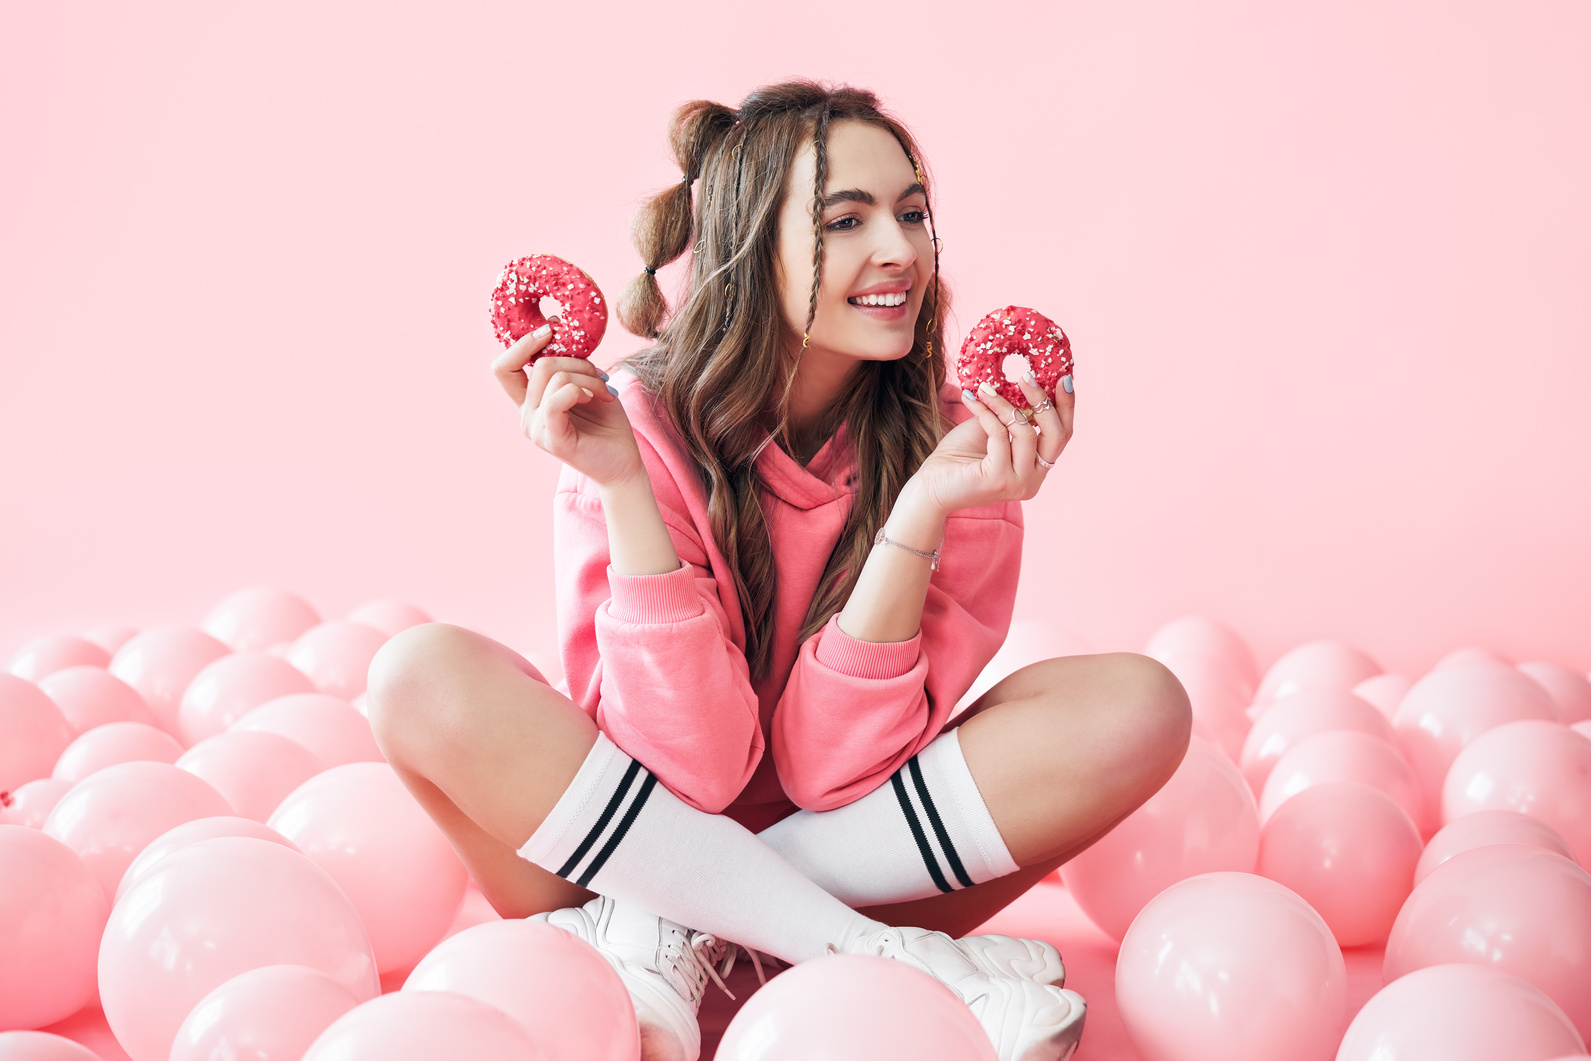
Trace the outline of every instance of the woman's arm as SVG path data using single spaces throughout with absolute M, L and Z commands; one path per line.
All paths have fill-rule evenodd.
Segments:
M 624 575 L 643 575 L 664 574 L 679 569 L 681 562 L 660 512 L 647 470 L 641 465 L 637 473 L 613 484 L 597 484 L 602 509 L 606 516 L 606 530 L 613 572 Z
M 931 560 L 904 549 L 881 543 L 873 548 L 839 617 L 839 628 L 849 636 L 865 642 L 904 642 L 919 630 L 932 570 Z M 915 476 L 902 490 L 884 528 L 887 538 L 917 551 L 931 553 L 942 546 L 947 516 L 922 489 Z

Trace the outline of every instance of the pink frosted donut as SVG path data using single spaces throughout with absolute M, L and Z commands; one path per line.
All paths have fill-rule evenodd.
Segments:
M 988 381 L 1015 409 L 1029 408 L 1029 402 L 1016 382 L 1029 367 L 1047 396 L 1053 401 L 1059 380 L 1072 372 L 1073 359 L 1069 340 L 1060 327 L 1037 311 L 1025 307 L 1009 306 L 986 315 L 967 335 L 957 360 L 956 373 L 962 386 L 974 391 L 980 382 Z
M 537 356 L 548 355 L 587 358 L 595 350 L 605 331 L 608 315 L 605 298 L 589 276 L 573 264 L 552 255 L 531 255 L 512 262 L 503 269 L 491 298 L 491 321 L 498 339 L 506 346 L 549 322 L 539 306 L 543 297 L 555 300 L 560 308 L 551 340 Z

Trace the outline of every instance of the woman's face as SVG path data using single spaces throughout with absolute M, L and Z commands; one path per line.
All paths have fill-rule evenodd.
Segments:
M 818 304 L 804 359 L 896 360 L 911 351 L 916 320 L 933 270 L 933 251 L 928 227 L 926 195 L 904 150 L 889 130 L 861 121 L 843 120 L 830 126 L 827 141 L 827 170 L 822 218 L 824 258 Z M 798 345 L 806 325 L 810 302 L 815 239 L 810 208 L 815 171 L 815 153 L 810 141 L 793 163 L 780 219 L 779 260 L 783 312 Z

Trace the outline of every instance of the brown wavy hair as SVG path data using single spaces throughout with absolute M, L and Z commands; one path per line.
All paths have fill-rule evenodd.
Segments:
M 787 403 L 800 358 L 783 313 L 778 262 L 779 218 L 793 162 L 807 142 L 813 144 L 816 169 L 810 209 L 816 238 L 807 331 L 816 313 L 823 268 L 822 197 L 827 175 L 827 131 L 836 120 L 862 121 L 887 130 L 895 137 L 928 189 L 923 159 L 906 127 L 882 110 L 874 93 L 856 88 L 796 80 L 756 89 L 735 109 L 703 99 L 683 104 L 672 117 L 669 142 L 685 178 L 645 202 L 634 223 L 633 239 L 649 271 L 691 252 L 688 286 L 672 316 L 653 272 L 644 272 L 627 287 L 617 309 L 623 327 L 657 343 L 623 362 L 660 401 L 700 468 L 707 491 L 711 533 L 732 571 L 744 619 L 746 656 L 753 677 L 765 676 L 770 662 L 776 576 L 756 461 L 764 446 L 775 441 L 791 453 Z M 946 378 L 942 331 L 949 296 L 939 282 L 938 239 L 934 237 L 934 277 L 918 314 L 911 353 L 898 360 L 859 363 L 857 376 L 818 427 L 823 438 L 845 423 L 857 464 L 857 488 L 851 512 L 818 584 L 799 634 L 804 642 L 842 608 L 900 490 L 951 426 L 940 408 L 939 391 Z

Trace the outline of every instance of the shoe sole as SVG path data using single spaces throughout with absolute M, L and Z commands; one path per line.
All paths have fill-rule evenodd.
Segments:
M 1045 1032 L 1043 1037 L 1026 1045 L 1011 1061 L 1065 1061 L 1073 1056 L 1079 1045 L 1086 1020 L 1086 1002 L 1080 995 L 1070 990 L 1054 988 L 1070 1002 L 1069 1014 L 1061 1023 Z

